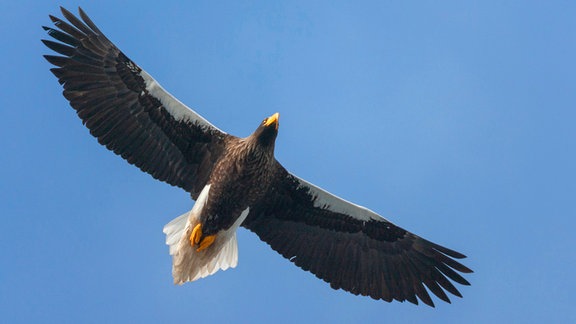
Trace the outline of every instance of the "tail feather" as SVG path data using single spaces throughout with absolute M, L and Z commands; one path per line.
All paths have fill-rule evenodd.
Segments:
M 192 230 L 198 223 L 198 217 L 191 211 L 173 220 L 164 227 L 164 232 L 166 235 L 166 242 L 170 247 L 170 253 L 173 257 L 173 275 L 175 284 L 182 284 L 188 281 L 193 281 L 213 274 L 219 270 L 225 270 L 229 268 L 234 268 L 237 264 L 238 257 L 237 246 L 237 241 L 235 231 L 231 236 L 219 235 L 210 247 L 199 252 L 196 249 L 189 241 Z
M 192 210 L 178 217 L 166 224 L 163 231 L 166 235 L 166 244 L 169 245 L 170 254 L 173 258 L 173 265 L 172 272 L 175 284 L 182 284 L 188 281 L 193 281 L 213 274 L 219 270 L 223 270 L 236 267 L 238 260 L 238 252 L 236 234 L 236 230 L 239 224 L 228 229 L 218 233 L 215 240 L 210 247 L 198 252 L 196 247 L 191 244 L 189 239 L 193 229 L 199 222 L 200 215 L 207 198 L 210 187 L 208 184 L 202 191 L 197 200 Z M 246 215 L 242 216 L 239 223 L 244 219 Z
M 169 245 L 170 255 L 174 255 L 178 249 L 178 243 L 183 235 L 186 227 L 186 225 L 190 212 L 187 212 L 174 219 L 164 226 L 163 232 L 166 234 L 166 244 Z

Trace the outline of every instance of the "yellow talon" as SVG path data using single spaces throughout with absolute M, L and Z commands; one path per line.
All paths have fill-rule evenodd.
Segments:
M 211 235 L 204 237 L 200 243 L 199 246 L 196 251 L 199 252 L 209 247 L 214 241 L 216 237 L 215 235 Z
M 202 229 L 202 225 L 201 224 L 197 224 L 194 228 L 191 234 L 189 239 L 192 246 L 197 245 L 198 245 L 198 247 L 196 251 L 199 252 L 209 247 L 214 241 L 216 237 L 215 235 L 211 235 L 203 237 Z
M 190 239 L 191 245 L 195 245 L 199 243 L 202 237 L 202 229 L 201 231 L 202 226 L 201 224 L 197 224 L 194 228 L 190 237 Z

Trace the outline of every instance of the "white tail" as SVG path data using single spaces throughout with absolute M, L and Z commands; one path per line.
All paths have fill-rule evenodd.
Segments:
M 243 212 L 231 228 L 217 233 L 215 241 L 207 248 L 199 252 L 196 251 L 196 247 L 191 245 L 189 238 L 193 229 L 199 222 L 201 212 L 207 200 L 210 184 L 203 188 L 192 210 L 176 218 L 170 222 L 164 227 L 163 231 L 166 235 L 166 243 L 170 248 L 170 253 L 173 257 L 173 266 L 172 271 L 175 284 L 182 284 L 188 281 L 193 281 L 213 274 L 221 269 L 223 270 L 236 267 L 238 260 L 238 254 L 236 234 L 236 230 L 248 214 L 248 208 Z

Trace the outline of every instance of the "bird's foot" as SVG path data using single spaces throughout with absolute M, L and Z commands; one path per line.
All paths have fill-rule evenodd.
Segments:
M 202 226 L 201 224 L 197 224 L 194 228 L 191 234 L 189 239 L 192 246 L 197 246 L 197 247 L 196 251 L 199 252 L 209 247 L 214 241 L 217 235 L 213 235 L 203 236 L 202 230 Z

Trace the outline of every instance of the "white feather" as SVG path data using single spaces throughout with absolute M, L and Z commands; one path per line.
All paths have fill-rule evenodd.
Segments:
M 226 133 L 216 127 L 200 115 L 177 99 L 167 91 L 150 75 L 146 71 L 142 70 L 140 74 L 144 80 L 146 88 L 151 95 L 158 99 L 169 113 L 178 121 L 189 121 L 207 128 L 212 128 L 225 134 Z
M 185 213 L 182 215 L 174 219 L 164 226 L 163 232 L 166 234 L 166 244 L 169 245 L 170 255 L 174 255 L 177 249 L 177 244 L 182 236 L 184 232 L 190 211 Z
M 299 188 L 305 188 L 314 200 L 314 206 L 320 208 L 347 215 L 354 218 L 365 221 L 374 220 L 383 220 L 384 218 L 371 210 L 359 205 L 354 204 L 331 193 L 300 178 L 293 175 L 299 182 Z
M 172 271 L 175 284 L 182 284 L 188 281 L 193 281 L 213 274 L 219 270 L 223 270 L 236 267 L 238 260 L 238 252 L 236 234 L 236 230 L 248 215 L 249 209 L 244 210 L 236 221 L 229 229 L 217 233 L 215 241 L 207 248 L 199 252 L 196 251 L 197 247 L 191 245 L 189 238 L 193 229 L 199 222 L 200 215 L 208 197 L 210 185 L 204 187 L 191 211 L 178 217 L 167 224 L 164 228 L 164 232 L 166 235 L 166 244 L 170 246 L 170 253 L 173 257 L 173 267 Z

